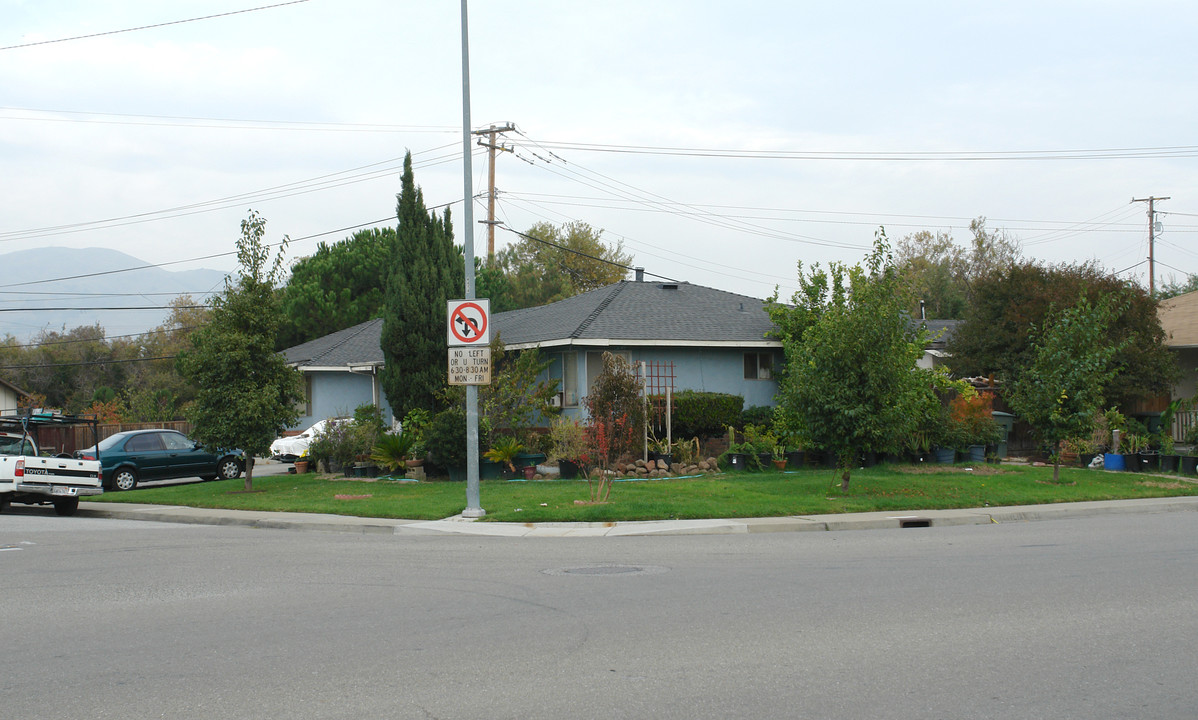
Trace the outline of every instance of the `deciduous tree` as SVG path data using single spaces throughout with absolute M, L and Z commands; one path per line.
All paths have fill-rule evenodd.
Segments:
M 267 454 L 271 441 L 298 420 L 297 403 L 303 398 L 300 374 L 274 351 L 280 315 L 275 286 L 283 271 L 282 260 L 287 238 L 272 261 L 270 249 L 264 242 L 266 221 L 253 211 L 241 224 L 241 236 L 237 242 L 239 270 L 236 280 L 226 280 L 225 291 L 212 297 L 209 323 L 191 334 L 191 348 L 181 353 L 176 363 L 181 374 L 197 388 L 196 397 L 185 413 L 193 424 L 193 436 L 210 448 L 241 448 L 246 454 L 245 490 L 251 490 L 254 456 Z
M 843 489 L 847 489 L 858 451 L 895 451 L 916 428 L 920 409 L 932 391 L 927 373 L 914 367 L 927 341 L 923 330 L 910 322 L 905 312 L 905 296 L 883 232 L 879 232 L 865 266 L 834 266 L 829 273 L 813 267 L 810 275 L 799 274 L 800 295 L 782 337 L 787 368 L 780 382 L 777 411 L 783 424 L 796 430 L 805 443 L 836 455 Z M 774 304 L 770 310 L 771 317 L 784 317 L 788 311 Z
M 947 344 L 955 376 L 994 375 L 1005 383 L 1015 382 L 1032 361 L 1031 328 L 1042 328 L 1051 308 L 1073 307 L 1081 297 L 1109 297 L 1117 313 L 1107 322 L 1104 344 L 1121 348 L 1112 360 L 1115 374 L 1107 388 L 1107 401 L 1119 405 L 1168 393 L 1178 370 L 1164 343 L 1165 336 L 1156 313 L 1157 302 L 1139 285 L 1112 276 L 1093 263 L 1049 266 L 1028 260 L 989 273 L 979 280 L 968 313 Z
M 1053 482 L 1059 481 L 1060 441 L 1068 437 L 1089 435 L 1095 419 L 1104 406 L 1104 390 L 1117 371 L 1113 361 L 1121 347 L 1108 343 L 1108 325 L 1120 312 L 1117 299 L 1107 296 L 1092 305 L 1084 295 L 1071 307 L 1050 311 L 1041 325 L 1036 328 L 1030 338 L 1031 361 L 1015 380 L 1008 398 L 1014 410 L 1031 425 L 1036 435 L 1051 451 L 1054 463 Z
M 633 257 L 624 251 L 622 241 L 617 240 L 613 246 L 602 241 L 602 232 L 583 222 L 572 222 L 561 226 L 539 223 L 530 228 L 519 241 L 497 253 L 495 265 L 505 278 L 503 284 L 491 281 L 491 286 L 503 292 L 491 295 L 493 302 L 503 310 L 539 306 L 623 280 Z

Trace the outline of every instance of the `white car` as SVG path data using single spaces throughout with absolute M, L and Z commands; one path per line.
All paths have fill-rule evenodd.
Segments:
M 329 418 L 315 423 L 298 435 L 280 437 L 273 441 L 270 447 L 270 453 L 272 457 L 284 462 L 292 462 L 306 451 L 313 439 L 322 434 L 330 423 L 334 425 L 343 422 L 349 422 L 351 418 Z

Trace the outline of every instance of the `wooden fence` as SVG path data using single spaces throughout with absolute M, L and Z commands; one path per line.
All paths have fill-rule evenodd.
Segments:
M 43 427 L 39 429 L 38 438 L 39 451 L 44 454 L 69 453 L 94 445 L 96 440 L 92 435 L 92 427 L 80 425 L 68 427 Z M 173 429 L 188 435 L 191 430 L 191 423 L 184 421 L 168 421 L 164 422 L 103 424 L 97 427 L 99 441 L 119 432 L 142 429 Z

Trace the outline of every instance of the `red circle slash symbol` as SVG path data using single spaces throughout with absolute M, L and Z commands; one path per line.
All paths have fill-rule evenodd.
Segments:
M 455 337 L 466 343 L 474 342 L 485 333 L 488 318 L 482 308 L 477 303 L 465 303 L 455 308 L 452 316 L 451 329 Z M 467 310 L 474 311 L 467 314 Z

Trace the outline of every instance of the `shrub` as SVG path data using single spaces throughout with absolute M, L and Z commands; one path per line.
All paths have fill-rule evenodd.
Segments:
M 437 413 L 433 418 L 425 433 L 425 441 L 434 461 L 439 465 L 446 468 L 465 468 L 467 458 L 466 417 L 464 407 L 454 406 Z
M 673 435 L 677 437 L 708 437 L 722 434 L 727 426 L 732 425 L 740 426 L 744 397 L 730 394 L 684 390 L 673 395 L 673 409 L 672 413 Z
M 746 427 L 750 425 L 767 425 L 772 422 L 774 412 L 772 407 L 762 406 L 753 406 L 745 409 L 741 414 L 740 422 L 742 427 Z

